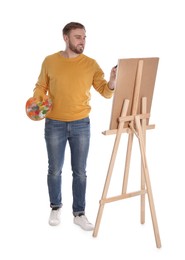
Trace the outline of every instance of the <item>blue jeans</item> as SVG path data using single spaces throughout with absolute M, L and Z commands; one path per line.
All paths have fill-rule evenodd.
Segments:
M 74 121 L 66 122 L 55 120 L 50 119 L 46 118 L 45 123 L 45 138 L 47 150 L 48 158 L 48 171 L 47 180 L 50 203 L 51 208 L 62 207 L 62 194 L 61 190 L 62 186 L 62 166 L 63 168 L 65 149 L 68 140 L 69 144 L 71 153 L 72 183 L 73 204 L 72 205 L 73 215 L 76 216 L 82 213 L 86 214 L 85 213 L 85 205 L 86 183 L 86 163 L 89 149 L 90 137 L 90 121 L 89 117 L 83 119 Z

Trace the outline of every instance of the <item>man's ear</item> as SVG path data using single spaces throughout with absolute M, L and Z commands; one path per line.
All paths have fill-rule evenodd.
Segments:
M 67 35 L 63 35 L 63 38 L 66 43 L 68 42 L 68 36 Z

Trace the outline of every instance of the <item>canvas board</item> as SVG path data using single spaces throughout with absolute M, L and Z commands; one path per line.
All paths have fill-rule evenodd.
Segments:
M 132 110 L 134 98 L 134 93 L 137 73 L 139 61 L 142 60 L 143 62 L 143 67 L 141 81 L 139 96 L 139 100 L 137 110 L 137 114 L 141 114 L 141 103 L 142 97 L 147 97 L 147 113 L 150 113 L 156 77 L 159 59 L 158 57 L 153 57 L 151 58 L 141 58 L 119 59 L 118 62 L 116 82 L 116 86 L 112 104 L 112 107 L 110 123 L 110 130 L 118 128 L 118 120 L 121 114 L 123 105 L 125 99 L 129 99 L 129 105 L 127 115 L 132 115 Z

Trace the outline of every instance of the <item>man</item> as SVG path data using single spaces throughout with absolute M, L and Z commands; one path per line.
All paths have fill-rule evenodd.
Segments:
M 83 54 L 86 38 L 86 31 L 84 25 L 74 22 L 69 22 L 63 29 L 63 36 L 66 46 L 65 50 L 53 54 L 48 56 L 44 59 L 38 80 L 34 89 L 34 95 L 37 99 L 42 100 L 46 98 L 46 93 L 52 100 L 53 108 L 47 115 L 45 121 L 45 136 L 48 158 L 48 172 L 47 179 L 51 210 L 49 220 L 49 225 L 58 225 L 60 222 L 60 216 L 62 204 L 62 194 L 61 190 L 62 180 L 62 169 L 64 161 L 64 154 L 67 141 L 70 147 L 71 156 L 72 180 L 72 189 L 73 199 L 72 210 L 74 218 L 74 223 L 78 225 L 85 230 L 93 230 L 93 224 L 89 222 L 85 214 L 85 209 L 86 203 L 85 199 L 86 193 L 86 163 L 89 149 L 90 131 L 90 122 L 89 115 L 91 108 L 89 104 L 90 98 L 90 90 L 92 86 L 105 98 L 111 98 L 114 92 L 116 73 L 116 68 L 112 68 L 109 82 L 105 81 L 103 72 L 95 60 Z

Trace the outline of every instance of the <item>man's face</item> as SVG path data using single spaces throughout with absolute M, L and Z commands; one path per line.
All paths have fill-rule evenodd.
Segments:
M 75 30 L 71 30 L 68 36 L 65 37 L 66 43 L 67 44 L 69 49 L 74 52 L 74 53 L 79 54 L 83 53 L 85 45 L 86 36 L 85 31 L 84 29 L 73 29 Z

